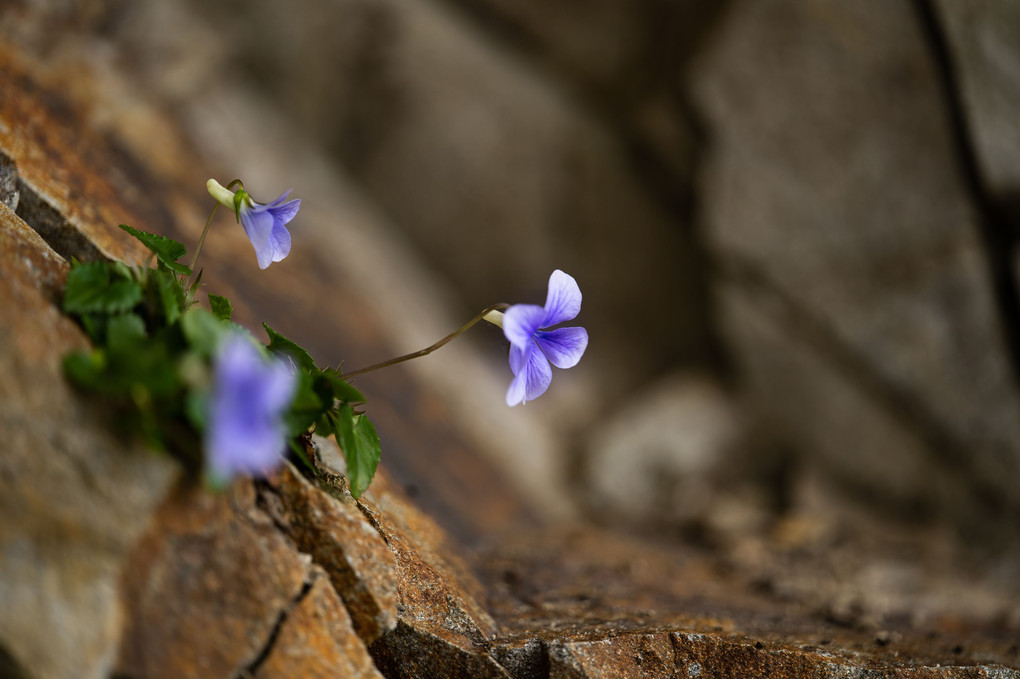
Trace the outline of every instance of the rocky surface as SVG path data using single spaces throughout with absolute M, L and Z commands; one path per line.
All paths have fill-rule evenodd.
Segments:
M 1010 79 L 1011 56 L 998 35 L 1000 3 L 835 5 L 804 0 L 730 3 L 726 13 L 600 1 L 581 33 L 568 36 L 565 5 L 500 1 L 337 3 L 284 16 L 261 4 L 242 35 L 227 21 L 221 44 L 184 4 L 106 1 L 71 7 L 53 1 L 0 7 L 0 440 L 0 675 L 18 678 L 195 676 L 518 677 L 1020 677 L 1015 473 L 1018 462 L 1008 305 L 986 235 L 1009 222 L 1009 150 L 995 147 L 997 111 L 983 101 Z M 462 354 L 361 382 L 385 444 L 381 475 L 360 501 L 349 496 L 335 443 L 317 441 L 318 476 L 289 467 L 216 496 L 181 477 L 175 465 L 115 436 L 99 409 L 71 393 L 60 375 L 59 357 L 86 340 L 57 309 L 69 258 L 145 256 L 115 225 L 124 221 L 193 243 L 205 218 L 204 180 L 239 173 L 260 197 L 294 184 L 306 199 L 292 257 L 259 273 L 239 228 L 215 230 L 203 253 L 210 289 L 232 297 L 237 319 L 253 327 L 264 318 L 305 344 L 322 363 L 365 362 L 432 342 L 481 285 L 448 297 L 391 228 L 445 235 L 446 221 L 493 225 L 508 251 L 502 276 L 574 263 L 592 267 L 586 301 L 608 299 L 591 326 L 607 362 L 611 345 L 630 357 L 596 379 L 560 377 L 546 410 L 502 410 L 506 368 Z M 260 72 L 251 46 L 310 27 L 346 31 L 344 40 L 281 40 L 259 56 L 282 68 L 261 92 L 244 84 L 239 64 Z M 664 63 L 659 45 L 632 42 L 670 28 L 655 21 L 681 15 L 692 38 Z M 576 498 L 627 532 L 540 519 L 567 514 Z M 972 152 L 989 183 L 959 165 L 975 129 L 987 140 Z M 450 268 L 450 278 L 498 275 L 479 258 Z M 642 380 L 679 355 L 683 378 Z M 955 91 L 937 49 L 953 55 L 963 89 Z M 353 174 L 344 174 L 316 145 L 325 139 Z M 280 115 L 280 99 L 326 109 Z M 636 87 L 634 74 L 656 61 L 661 70 Z M 575 252 L 555 248 L 582 237 L 601 237 Z M 954 98 L 967 117 L 962 127 L 944 109 Z M 485 230 L 468 231 L 465 242 L 496 243 Z M 693 126 L 683 75 L 703 120 Z M 731 355 L 729 373 L 702 353 Z M 695 216 L 704 228 L 704 244 L 686 230 Z M 705 271 L 653 271 L 680 262 Z M 1016 237 L 998 230 L 1007 259 Z M 572 497 L 583 477 L 600 485 Z M 621 47 L 588 57 L 606 39 Z M 633 97 L 615 108 L 599 98 Z

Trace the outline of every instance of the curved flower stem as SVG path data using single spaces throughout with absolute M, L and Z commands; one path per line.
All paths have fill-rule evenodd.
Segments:
M 218 201 L 214 206 L 206 223 L 197 245 L 193 256 L 188 268 L 192 269 L 192 274 L 194 274 L 194 269 L 203 245 L 211 226 L 212 222 L 220 203 Z M 225 188 L 229 189 L 236 184 L 243 188 L 243 184 L 240 179 L 235 179 L 228 184 Z
M 192 273 L 194 273 L 194 268 L 209 230 L 214 217 L 219 206 L 219 203 L 215 203 L 213 208 L 206 223 L 203 231 L 197 245 L 193 256 L 189 264 L 189 268 L 192 269 Z
M 506 310 L 510 305 L 500 303 L 487 307 L 460 328 L 435 343 L 424 349 L 349 372 L 341 372 L 341 377 L 347 379 L 365 373 L 380 369 L 430 354 L 462 334 L 483 319 L 498 325 L 495 321 L 486 317 L 492 312 Z

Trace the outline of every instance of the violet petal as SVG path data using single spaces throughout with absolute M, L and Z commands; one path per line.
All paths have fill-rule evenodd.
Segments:
M 557 268 L 550 276 L 548 288 L 547 300 L 545 304 L 545 318 L 540 327 L 549 327 L 575 318 L 580 311 L 582 299 L 581 293 L 575 279 Z
M 538 345 L 551 363 L 561 369 L 570 368 L 576 365 L 584 353 L 588 343 L 588 333 L 583 327 L 566 327 L 548 331 L 541 331 L 536 334 L 535 339 Z

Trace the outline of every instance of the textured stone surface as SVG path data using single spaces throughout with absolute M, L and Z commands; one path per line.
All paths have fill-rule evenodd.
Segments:
M 18 214 L 35 228 L 59 254 L 68 259 L 72 256 L 85 260 L 100 257 L 113 257 L 134 263 L 143 260 L 144 248 L 132 239 L 125 239 L 117 224 L 144 224 L 152 231 L 168 231 L 171 215 L 159 201 L 145 200 L 145 191 L 158 191 L 158 184 L 150 184 L 153 175 L 133 165 L 131 160 L 83 120 L 60 96 L 33 77 L 30 68 L 9 51 L 3 49 L 0 53 L 0 88 L 6 93 L 0 104 L 0 149 L 17 164 L 19 193 Z
M 87 347 L 83 333 L 56 307 L 68 266 L 5 205 L 0 205 L 0 301 L 4 313 L 0 340 L 0 436 L 4 443 L 0 466 L 0 648 L 32 678 L 105 677 L 112 668 L 123 619 L 116 587 L 129 551 L 174 477 L 173 466 L 117 439 L 106 426 L 101 412 L 79 398 L 64 381 L 60 365 L 62 353 Z
M 714 143 L 704 175 L 705 223 L 718 266 L 725 331 L 761 407 L 792 444 L 836 475 L 881 487 L 880 495 L 908 496 L 948 514 L 970 514 L 988 498 L 1008 504 L 1014 517 L 1020 498 L 1012 481 L 1020 470 L 1020 404 L 992 294 L 979 228 L 955 159 L 933 60 L 926 50 L 916 12 L 907 1 L 844 4 L 791 0 L 772 3 L 746 3 L 731 15 L 718 39 L 697 65 L 696 96 L 712 122 Z M 768 319 L 773 337 L 757 335 L 762 326 L 743 316 L 752 306 L 772 315 L 777 305 L 786 313 Z M 788 365 L 786 354 L 807 355 L 797 366 Z M 778 300 L 770 312 L 759 302 L 764 296 Z M 953 490 L 943 482 L 956 477 Z
M 484 653 L 497 628 L 484 606 L 485 593 L 454 545 L 438 526 L 409 502 L 384 475 L 378 478 L 358 502 L 388 545 L 396 562 L 395 577 L 399 594 L 397 627 L 374 643 L 370 650 L 386 676 L 414 677 L 418 676 L 483 677 L 504 677 L 506 671 Z
M 1020 658 L 1015 622 L 1004 621 L 1018 592 L 1014 586 L 988 580 L 998 565 L 972 571 L 962 585 L 961 553 L 931 551 L 931 536 L 919 536 L 906 545 L 894 531 L 880 538 L 850 531 L 799 531 L 792 524 L 743 535 L 741 544 L 709 550 L 663 544 L 580 526 L 501 536 L 478 556 L 493 613 L 502 630 L 490 653 L 517 677 L 672 677 L 676 676 L 779 677 L 909 676 L 948 677 L 1019 676 Z M 820 574 L 816 580 L 801 580 L 818 594 L 784 588 L 783 578 L 792 572 Z M 956 585 L 931 576 L 933 558 L 958 579 Z M 989 601 L 1001 597 L 989 608 L 964 611 L 961 602 Z M 871 578 L 867 586 L 855 590 L 854 577 Z M 839 609 L 856 594 L 855 608 Z M 736 558 L 721 562 L 719 557 L 729 552 Z
M 234 677 L 252 666 L 268 644 L 279 620 L 301 593 L 306 582 L 311 581 L 309 557 L 297 553 L 267 515 L 255 508 L 256 495 L 250 480 L 238 480 L 225 495 L 212 495 L 199 488 L 184 489 L 162 508 L 148 535 L 138 543 L 125 575 L 124 596 L 130 621 L 122 642 L 118 671 L 130 677 Z
M 313 567 L 311 581 L 295 608 L 288 613 L 273 641 L 270 652 L 254 674 L 255 679 L 298 677 L 312 679 L 328 679 L 338 677 L 349 677 L 353 679 L 382 679 L 365 647 L 354 630 L 351 619 L 324 572 Z
M 288 464 L 268 484 L 276 494 L 267 497 L 268 502 L 278 499 L 281 511 L 274 512 L 271 504 L 269 511 L 274 514 L 301 551 L 307 554 L 327 573 L 334 588 L 342 597 L 360 637 L 369 645 L 396 625 L 397 589 L 393 578 L 394 560 L 386 544 L 349 494 L 338 488 L 330 492 L 316 488 Z

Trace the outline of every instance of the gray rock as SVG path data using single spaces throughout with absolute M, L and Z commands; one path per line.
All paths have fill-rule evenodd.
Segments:
M 993 301 L 977 224 L 955 160 L 933 61 L 924 45 L 917 16 L 908 2 L 829 3 L 805 0 L 768 3 L 744 3 L 696 69 L 696 95 L 711 122 L 714 142 L 704 177 L 704 219 L 716 263 L 724 309 L 723 328 L 762 408 L 773 414 L 790 440 L 834 470 L 865 481 L 877 497 L 912 497 L 947 514 L 975 512 L 988 497 L 1020 506 L 1015 479 L 1020 468 L 1020 405 Z M 960 490 L 953 492 L 938 480 L 955 475 Z M 762 365 L 786 366 L 786 370 L 761 371 Z
M 937 0 L 935 4 L 944 23 L 961 92 L 967 120 L 984 180 L 993 193 L 1017 192 L 1020 187 L 1020 45 L 1015 37 L 1020 33 L 1020 4 L 1006 0 L 980 0 L 962 3 L 945 0 Z
M 589 494 L 589 504 L 596 512 L 634 521 L 679 521 L 690 518 L 704 510 L 714 490 L 713 477 L 732 457 L 733 450 L 740 438 L 741 423 L 737 409 L 720 387 L 708 378 L 688 375 L 675 375 L 646 390 L 591 433 L 585 489 Z

